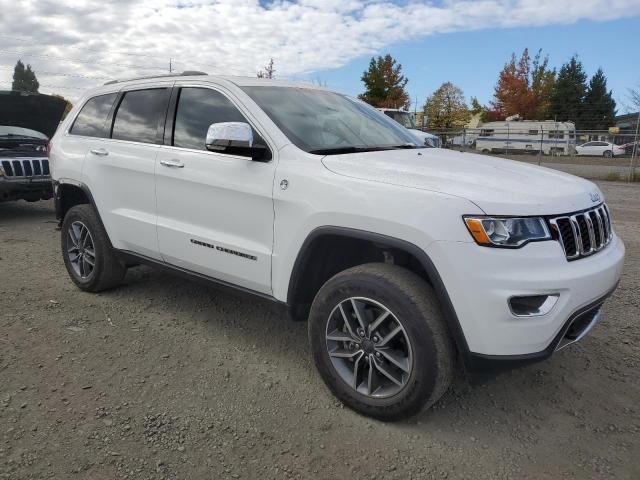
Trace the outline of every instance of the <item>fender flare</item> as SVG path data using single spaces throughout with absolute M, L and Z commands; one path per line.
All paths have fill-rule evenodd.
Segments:
M 59 188 L 64 185 L 69 185 L 81 189 L 86 196 L 94 210 L 102 227 L 106 229 L 102 221 L 101 216 L 89 187 L 85 183 L 74 181 L 69 181 L 65 179 L 61 179 L 58 181 L 54 180 L 53 185 L 55 214 L 60 226 L 61 226 L 64 219 L 62 213 L 62 194 Z
M 291 309 L 293 305 L 295 287 L 301 280 L 303 269 L 309 258 L 313 241 L 319 237 L 327 235 L 347 237 L 356 239 L 369 241 L 401 250 L 413 255 L 420 263 L 424 269 L 439 300 L 445 323 L 463 359 L 468 356 L 469 348 L 453 304 L 446 288 L 438 271 L 430 257 L 421 248 L 410 242 L 386 235 L 352 228 L 332 226 L 324 226 L 316 228 L 309 233 L 302 245 L 294 264 L 287 291 L 287 303 Z

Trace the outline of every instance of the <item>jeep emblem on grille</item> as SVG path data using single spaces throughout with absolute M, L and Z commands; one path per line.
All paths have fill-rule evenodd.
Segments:
M 601 198 L 600 194 L 597 192 L 593 192 L 589 194 L 592 201 L 593 202 L 600 202 Z

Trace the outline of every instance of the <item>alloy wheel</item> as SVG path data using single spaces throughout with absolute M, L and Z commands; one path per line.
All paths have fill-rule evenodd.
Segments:
M 70 242 L 67 251 L 69 261 L 74 271 L 79 278 L 84 279 L 88 279 L 94 270 L 96 257 L 94 242 L 90 232 L 86 225 L 80 221 L 74 221 L 69 227 L 67 234 Z
M 360 394 L 375 398 L 385 398 L 397 394 L 406 386 L 413 368 L 413 358 L 410 341 L 404 327 L 395 315 L 386 307 L 380 303 L 371 299 L 360 297 L 353 297 L 342 301 L 331 311 L 326 328 L 326 341 L 327 349 L 332 365 L 343 381 Z

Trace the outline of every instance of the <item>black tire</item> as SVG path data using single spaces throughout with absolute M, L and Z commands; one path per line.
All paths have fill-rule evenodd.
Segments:
M 92 292 L 98 292 L 118 286 L 122 281 L 126 273 L 126 268 L 124 264 L 118 257 L 112 246 L 107 234 L 93 207 L 87 204 L 82 204 L 71 207 L 64 218 L 61 230 L 61 245 L 64 262 L 72 281 L 82 290 Z M 74 269 L 69 251 L 74 246 L 70 234 L 70 229 L 75 222 L 80 222 L 87 228 L 94 246 L 94 265 L 90 273 L 85 276 L 81 275 Z
M 612 158 L 613 156 L 613 154 L 611 150 L 607 150 L 603 153 L 603 157 L 608 158 Z
M 454 363 L 454 347 L 444 322 L 436 296 L 430 285 L 417 275 L 403 268 L 388 264 L 376 263 L 353 267 L 334 276 L 321 288 L 313 302 L 309 319 L 308 332 L 314 362 L 323 380 L 336 397 L 349 407 L 362 414 L 382 420 L 392 421 L 409 417 L 437 402 L 450 386 L 453 377 Z M 357 391 L 343 379 L 334 367 L 328 352 L 327 327 L 332 312 L 342 301 L 354 297 L 363 297 L 374 300 L 387 308 L 402 326 L 411 345 L 413 360 L 413 367 L 400 391 L 386 398 L 376 398 Z

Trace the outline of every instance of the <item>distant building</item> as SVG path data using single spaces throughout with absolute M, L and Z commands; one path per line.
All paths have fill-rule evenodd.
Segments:
M 615 127 L 618 127 L 620 130 L 620 134 L 635 134 L 638 120 L 638 116 L 640 115 L 640 111 L 635 113 L 632 113 L 621 115 L 615 117 Z

